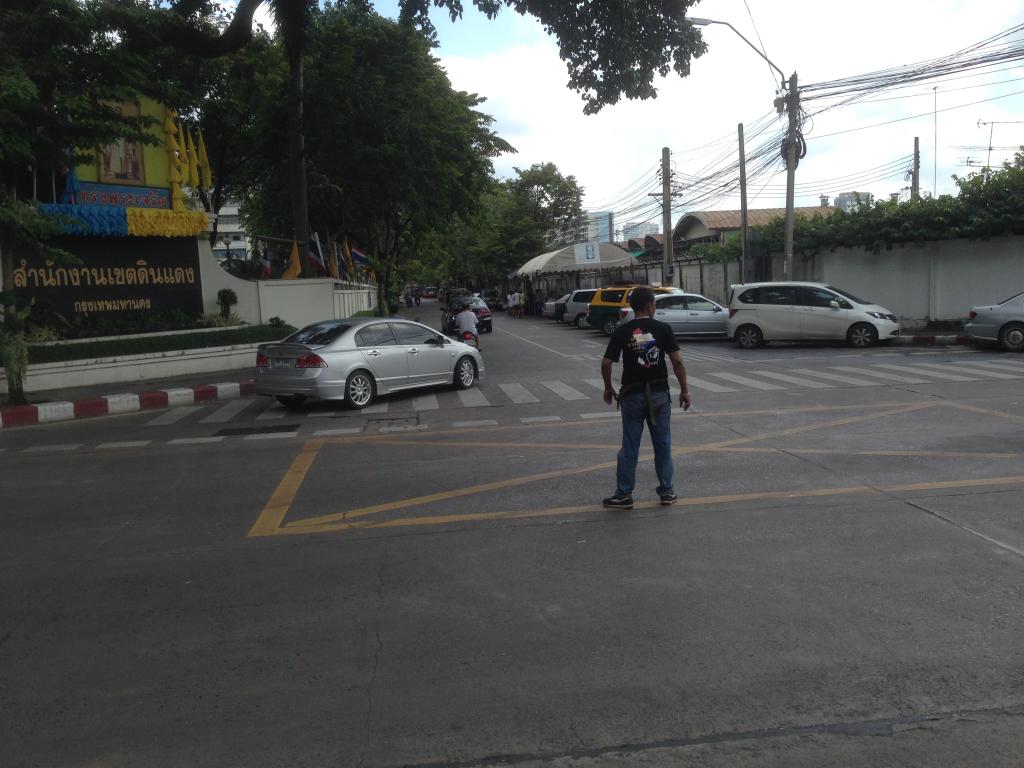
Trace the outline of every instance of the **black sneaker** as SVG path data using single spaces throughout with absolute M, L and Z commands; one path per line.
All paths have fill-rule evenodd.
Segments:
M 661 505 L 666 506 L 672 505 L 676 503 L 677 499 L 677 494 L 673 491 L 669 491 L 664 493 L 660 493 L 659 496 Z
M 634 505 L 633 498 L 628 495 L 622 495 L 616 494 L 603 500 L 603 506 L 607 508 L 611 508 L 627 510 L 633 509 Z

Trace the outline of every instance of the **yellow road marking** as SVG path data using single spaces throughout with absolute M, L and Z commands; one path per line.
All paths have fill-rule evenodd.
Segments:
M 342 521 L 347 521 L 374 514 L 419 506 L 485 492 L 504 489 L 540 481 L 583 474 L 614 468 L 617 461 L 609 461 L 589 466 L 545 472 L 429 494 L 355 509 L 344 512 L 332 513 L 289 523 L 287 527 L 300 527 L 323 526 Z M 674 456 L 691 453 L 708 448 L 721 448 L 753 442 L 775 437 L 797 434 L 897 415 L 932 407 L 934 403 L 924 403 L 859 416 L 843 418 L 815 424 L 789 428 L 775 432 L 739 437 L 707 444 L 690 446 L 673 450 Z M 647 456 L 643 460 L 650 461 L 653 457 Z
M 766 491 L 741 494 L 731 494 L 681 499 L 677 502 L 676 507 L 693 507 L 776 500 L 817 498 L 876 493 L 894 494 L 926 490 L 947 490 L 968 487 L 984 487 L 1024 485 L 1024 476 L 1005 477 L 875 486 L 865 485 L 819 489 L 780 491 Z M 487 512 L 413 517 L 379 521 L 338 522 L 314 527 L 290 525 L 276 533 L 287 535 L 451 524 L 455 523 L 562 516 L 591 513 L 604 513 L 612 515 L 628 514 L 592 505 L 526 510 Z M 637 502 L 635 509 L 649 509 L 660 508 L 659 502 Z
M 1019 459 L 1024 458 L 1024 453 L 1002 453 L 931 451 L 897 450 L 885 450 L 867 451 L 832 449 L 799 448 L 755 447 L 727 447 L 725 448 L 707 448 L 706 452 L 725 453 L 777 453 L 781 452 L 804 455 L 868 456 L 885 457 L 975 459 Z
M 988 415 L 1017 422 L 1024 422 L 1024 416 L 1009 413 L 1001 411 L 993 410 L 956 402 L 948 402 L 949 406 L 960 410 Z
M 299 489 L 324 442 L 322 439 L 307 441 L 283 477 L 255 523 L 248 533 L 248 537 L 270 536 L 277 533 Z

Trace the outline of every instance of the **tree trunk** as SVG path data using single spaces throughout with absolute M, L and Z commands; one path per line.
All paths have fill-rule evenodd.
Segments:
M 6 339 L 3 345 L 3 351 L 15 340 L 11 337 L 16 337 L 25 332 L 16 313 L 14 277 L 14 253 L 12 244 L 9 240 L 0 244 L 0 262 L 3 275 L 3 332 L 0 337 Z M 12 405 L 28 405 L 24 389 L 24 372 L 13 366 L 6 366 L 5 371 L 8 391 L 7 400 Z M 0 362 L 4 362 L 5 355 L 1 355 Z
M 309 245 L 309 226 L 307 178 L 305 162 L 304 141 L 304 124 L 303 115 L 304 109 L 303 58 L 302 51 L 290 54 L 291 84 L 291 108 L 289 112 L 288 130 L 289 138 L 289 177 L 292 208 L 294 237 L 298 243 L 301 275 L 305 277 L 311 275 L 307 256 Z

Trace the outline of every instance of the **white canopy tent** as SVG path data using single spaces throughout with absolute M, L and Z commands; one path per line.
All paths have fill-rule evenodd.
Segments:
M 551 276 L 574 272 L 592 272 L 608 269 L 630 267 L 635 263 L 633 257 L 626 251 L 612 243 L 583 243 L 567 246 L 535 257 L 524 264 L 513 275 L 517 277 Z

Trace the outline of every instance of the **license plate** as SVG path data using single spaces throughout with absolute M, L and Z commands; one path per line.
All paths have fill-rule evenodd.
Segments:
M 272 368 L 292 368 L 292 360 L 288 359 L 272 359 Z

